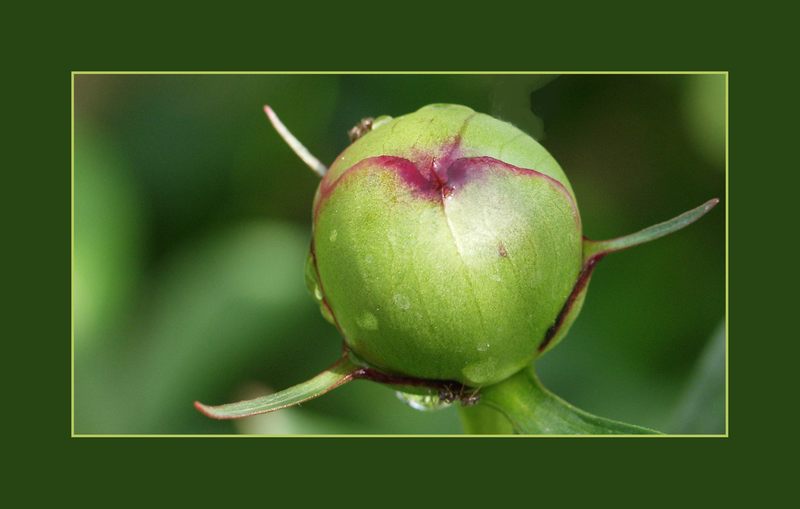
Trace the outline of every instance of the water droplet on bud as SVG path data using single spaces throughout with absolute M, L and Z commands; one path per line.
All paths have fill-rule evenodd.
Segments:
M 453 402 L 445 402 L 440 399 L 438 395 L 429 393 L 430 394 L 411 394 L 400 391 L 396 391 L 396 394 L 399 399 L 415 410 L 424 411 L 433 411 L 442 409 L 451 406 Z
M 357 324 L 363 329 L 368 330 L 377 330 L 379 327 L 378 319 L 375 315 L 367 311 L 363 312 L 357 320 Z
M 411 305 L 409 299 L 404 295 L 400 294 L 396 294 L 392 297 L 394 302 L 400 309 L 405 310 L 409 309 Z

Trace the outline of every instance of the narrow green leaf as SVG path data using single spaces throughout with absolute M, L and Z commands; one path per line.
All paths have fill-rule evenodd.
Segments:
M 665 236 L 686 227 L 699 219 L 719 203 L 719 199 L 714 198 L 699 206 L 669 220 L 651 226 L 632 234 L 612 239 L 600 241 L 595 241 L 587 239 L 584 242 L 584 259 L 587 260 L 591 258 L 622 250 L 642 244 Z
M 483 389 L 479 405 L 485 405 L 503 414 L 510 422 L 515 433 L 524 434 L 579 435 L 595 435 L 618 434 L 625 435 L 658 434 L 657 431 L 592 415 L 571 405 L 544 388 L 531 367 L 500 383 Z
M 679 433 L 708 434 L 720 434 L 725 433 L 725 394 L 726 342 L 725 325 L 723 320 L 707 343 L 696 364 L 683 395 L 675 409 L 669 428 L 671 432 Z
M 336 364 L 309 380 L 279 392 L 269 395 L 250 400 L 216 406 L 209 406 L 195 401 L 195 407 L 206 416 L 216 419 L 234 419 L 267 413 L 296 405 L 320 396 L 352 380 L 356 372 L 361 368 L 355 364 L 345 354 Z

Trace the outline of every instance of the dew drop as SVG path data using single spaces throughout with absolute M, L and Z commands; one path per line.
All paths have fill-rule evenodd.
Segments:
M 357 322 L 358 326 L 366 330 L 379 330 L 378 321 L 377 317 L 373 314 L 369 312 L 364 312 L 358 317 Z
M 452 403 L 442 401 L 437 394 L 411 394 L 400 391 L 396 391 L 396 394 L 399 399 L 415 410 L 424 411 L 434 411 L 449 407 Z
M 410 308 L 411 306 L 410 302 L 407 297 L 401 294 L 394 294 L 393 299 L 394 303 L 401 309 L 406 310 Z

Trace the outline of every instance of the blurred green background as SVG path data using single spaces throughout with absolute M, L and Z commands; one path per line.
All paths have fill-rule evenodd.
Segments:
M 368 382 L 354 382 L 301 407 L 235 422 L 212 421 L 195 412 L 192 402 L 223 403 L 281 389 L 311 377 L 339 357 L 341 338 L 323 319 L 304 286 L 303 267 L 310 234 L 310 206 L 318 180 L 286 147 L 262 114 L 267 102 L 320 160 L 329 163 L 348 143 L 347 130 L 365 116 L 406 114 L 432 102 L 461 103 L 512 122 L 541 141 L 563 166 L 578 196 L 586 237 L 608 239 L 669 218 L 717 195 L 724 203 L 698 223 L 668 238 L 606 258 L 595 273 L 582 314 L 565 341 L 536 364 L 546 387 L 591 413 L 676 433 L 724 433 L 725 177 L 725 77 L 720 75 L 222 75 L 76 75 L 74 79 L 74 432 L 80 433 L 460 433 L 456 408 L 420 413 L 398 400 L 391 389 Z

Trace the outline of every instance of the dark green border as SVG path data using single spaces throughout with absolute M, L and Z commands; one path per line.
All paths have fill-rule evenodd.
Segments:
M 765 172 L 763 111 L 772 97 L 756 94 L 758 85 L 781 78 L 764 72 L 764 56 L 752 31 L 712 30 L 715 20 L 698 20 L 694 12 L 677 10 L 681 18 L 660 28 L 643 26 L 638 20 L 619 28 L 603 23 L 591 13 L 555 16 L 541 12 L 536 16 L 508 12 L 466 25 L 426 11 L 422 22 L 394 30 L 373 21 L 346 28 L 324 13 L 308 26 L 291 25 L 298 18 L 273 12 L 236 19 L 220 14 L 210 26 L 196 22 L 189 13 L 167 22 L 159 11 L 139 7 L 81 27 L 54 12 L 39 13 L 48 20 L 16 39 L 20 45 L 46 43 L 47 48 L 31 54 L 15 54 L 6 80 L 13 86 L 8 101 L 12 129 L 31 142 L 6 169 L 11 179 L 8 194 L 22 201 L 11 218 L 20 239 L 6 246 L 21 264 L 11 266 L 15 300 L 29 308 L 5 340 L 27 350 L 7 357 L 9 405 L 21 411 L 3 412 L 11 433 L 23 432 L 12 464 L 30 496 L 54 496 L 65 502 L 157 500 L 165 487 L 179 492 L 175 504 L 198 500 L 235 505 L 238 493 L 253 493 L 260 503 L 284 506 L 312 495 L 378 504 L 407 495 L 417 504 L 429 492 L 446 494 L 450 505 L 460 498 L 498 503 L 533 503 L 543 494 L 556 493 L 572 502 L 582 499 L 638 500 L 630 492 L 649 485 L 639 505 L 705 491 L 721 495 L 747 486 L 723 477 L 750 471 L 750 487 L 771 468 L 772 458 L 747 459 L 795 432 L 764 426 L 757 381 L 776 371 L 763 325 L 770 299 L 759 292 L 760 274 L 733 273 L 761 249 L 745 236 L 764 227 L 744 210 L 755 208 L 759 198 L 768 208 L 775 195 L 756 192 L 762 184 L 742 177 L 744 172 Z M 376 439 L 70 439 L 69 385 L 69 239 L 69 83 L 71 70 L 305 70 L 424 70 L 729 70 L 731 97 L 731 279 L 730 316 L 731 362 L 730 439 L 599 440 L 587 439 L 508 440 Z M 400 19 L 411 18 L 407 8 L 398 5 Z M 380 494 L 372 492 L 382 481 L 389 485 Z M 35 351 L 37 365 L 23 361 Z M 187 25 L 198 33 L 181 33 Z

